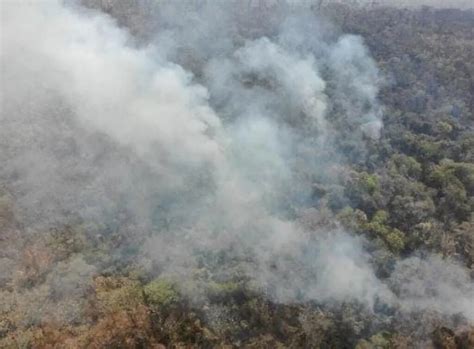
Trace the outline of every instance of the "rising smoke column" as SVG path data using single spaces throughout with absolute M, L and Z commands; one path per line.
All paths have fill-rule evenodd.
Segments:
M 338 149 L 335 140 L 341 136 L 334 124 L 347 126 L 354 145 L 363 150 L 365 140 L 379 137 L 382 109 L 376 100 L 380 76 L 360 37 L 334 34 L 315 18 L 297 11 L 287 17 L 279 7 L 271 11 L 265 23 L 257 23 L 235 9 L 236 4 L 213 4 L 188 12 L 183 4 L 163 3 L 152 43 L 138 47 L 131 36 L 106 15 L 79 7 L 52 2 L 6 3 L 2 16 L 2 118 L 0 159 L 4 165 L 0 173 L 17 200 L 17 214 L 32 235 L 75 219 L 120 229 L 120 234 L 143 241 L 143 249 L 133 258 L 151 261 L 150 274 L 157 265 L 164 275 L 185 281 L 206 255 L 222 252 L 230 263 L 208 264 L 215 276 L 225 280 L 240 272 L 252 280 L 256 288 L 281 302 L 303 301 L 340 302 L 355 300 L 372 307 L 376 301 L 429 309 L 431 302 L 416 302 L 418 285 L 407 282 L 405 272 L 430 274 L 426 267 L 409 269 L 410 261 L 402 262 L 387 285 L 376 277 L 362 239 L 337 229 L 310 229 L 298 220 L 299 213 L 313 206 L 311 188 L 315 181 L 338 185 L 332 175 L 349 157 Z M 102 268 L 77 259 L 56 268 L 85 279 Z M 466 290 L 459 295 L 466 305 L 473 288 L 462 271 L 447 284 L 462 282 Z M 448 314 L 462 311 L 461 306 L 439 308 Z M 399 282 L 408 286 L 393 294 Z M 54 274 L 48 282 L 60 284 Z

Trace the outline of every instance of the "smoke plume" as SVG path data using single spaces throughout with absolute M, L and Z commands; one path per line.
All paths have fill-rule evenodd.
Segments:
M 266 8 L 267 16 L 257 18 L 258 9 L 246 9 L 237 2 L 217 2 L 194 7 L 185 2 L 164 2 L 148 20 L 154 23 L 146 41 L 140 41 L 109 16 L 76 3 L 13 1 L 2 4 L 2 101 L 0 139 L 1 179 L 15 200 L 15 213 L 29 239 L 70 222 L 80 222 L 90 237 L 106 231 L 125 240 L 106 264 L 81 255 L 66 264 L 57 265 L 47 281 L 59 300 L 83 292 L 81 287 L 91 276 L 119 263 L 139 263 L 151 274 L 166 275 L 184 285 L 203 264 L 210 272 L 208 280 L 227 280 L 240 275 L 276 301 L 359 302 L 374 310 L 379 303 L 405 311 L 433 308 L 443 314 L 462 313 L 472 321 L 473 286 L 463 268 L 436 258 L 411 257 L 398 263 L 388 281 L 377 278 L 366 240 L 342 229 L 331 217 L 331 225 L 319 223 L 316 212 L 311 225 L 304 219 L 317 205 L 314 184 L 340 185 L 346 163 L 364 158 L 367 142 L 376 142 L 381 132 L 383 110 L 376 97 L 383 81 L 360 36 L 344 35 L 298 6 L 284 5 Z M 205 287 L 191 292 L 198 302 L 206 298 Z M 348 153 L 341 148 L 341 139 L 352 146 Z M 72 317 L 75 307 L 64 318 Z

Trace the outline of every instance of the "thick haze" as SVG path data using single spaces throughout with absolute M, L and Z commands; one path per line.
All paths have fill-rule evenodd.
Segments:
M 323 3 L 337 2 L 341 3 L 355 5 L 353 4 L 360 5 L 383 6 L 410 7 L 415 7 L 428 6 L 438 8 L 452 8 L 467 9 L 474 8 L 474 4 L 472 0 L 327 0 L 325 1 L 323 0 Z
M 297 7 L 290 15 L 276 5 L 261 22 L 240 11 L 237 3 L 206 5 L 194 12 L 170 2 L 163 5 L 150 43 L 137 47 L 134 39 L 105 14 L 75 5 L 65 6 L 58 2 L 18 2 L 2 4 L 2 101 L 0 139 L 1 178 L 15 198 L 17 217 L 30 235 L 74 221 L 119 230 L 125 237 L 142 241 L 142 247 L 136 256 L 151 275 L 157 271 L 183 281 L 203 262 L 217 279 L 225 280 L 242 274 L 258 289 L 283 302 L 314 300 L 321 302 L 360 301 L 372 309 L 380 302 L 404 311 L 433 308 L 443 314 L 462 313 L 472 321 L 473 286 L 465 269 L 433 256 L 426 260 L 414 256 L 399 263 L 387 281 L 378 280 L 371 265 L 372 256 L 367 250 L 367 241 L 341 229 L 337 222 L 321 227 L 313 193 L 313 184 L 341 185 L 345 164 L 363 157 L 366 142 L 375 142 L 380 134 L 383 109 L 376 99 L 382 79 L 360 36 L 341 35 L 329 25 Z M 75 275 L 85 281 L 102 267 L 77 257 L 69 266 L 58 266 L 66 276 L 63 282 L 51 279 L 50 283 L 75 290 Z M 337 139 L 343 137 L 353 145 L 351 155 L 339 150 Z M 199 302 L 206 298 L 202 290 L 188 290 Z M 218 261 L 219 253 L 226 256 L 226 262 Z M 339 127 L 349 131 L 341 135 Z

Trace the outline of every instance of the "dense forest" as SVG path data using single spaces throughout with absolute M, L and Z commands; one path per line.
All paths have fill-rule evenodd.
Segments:
M 353 6 L 338 2 L 306 2 L 301 8 L 283 1 L 191 2 L 82 0 L 45 6 L 11 1 L 2 5 L 2 96 L 0 150 L 0 348 L 474 348 L 474 10 L 423 7 Z

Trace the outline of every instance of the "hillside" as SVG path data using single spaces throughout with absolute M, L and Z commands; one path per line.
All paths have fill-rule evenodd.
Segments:
M 304 5 L 281 1 L 245 2 L 84 0 L 57 2 L 2 2 L 1 58 L 0 177 L 0 348 L 473 348 L 474 341 L 474 10 L 466 8 L 356 6 L 338 2 Z

